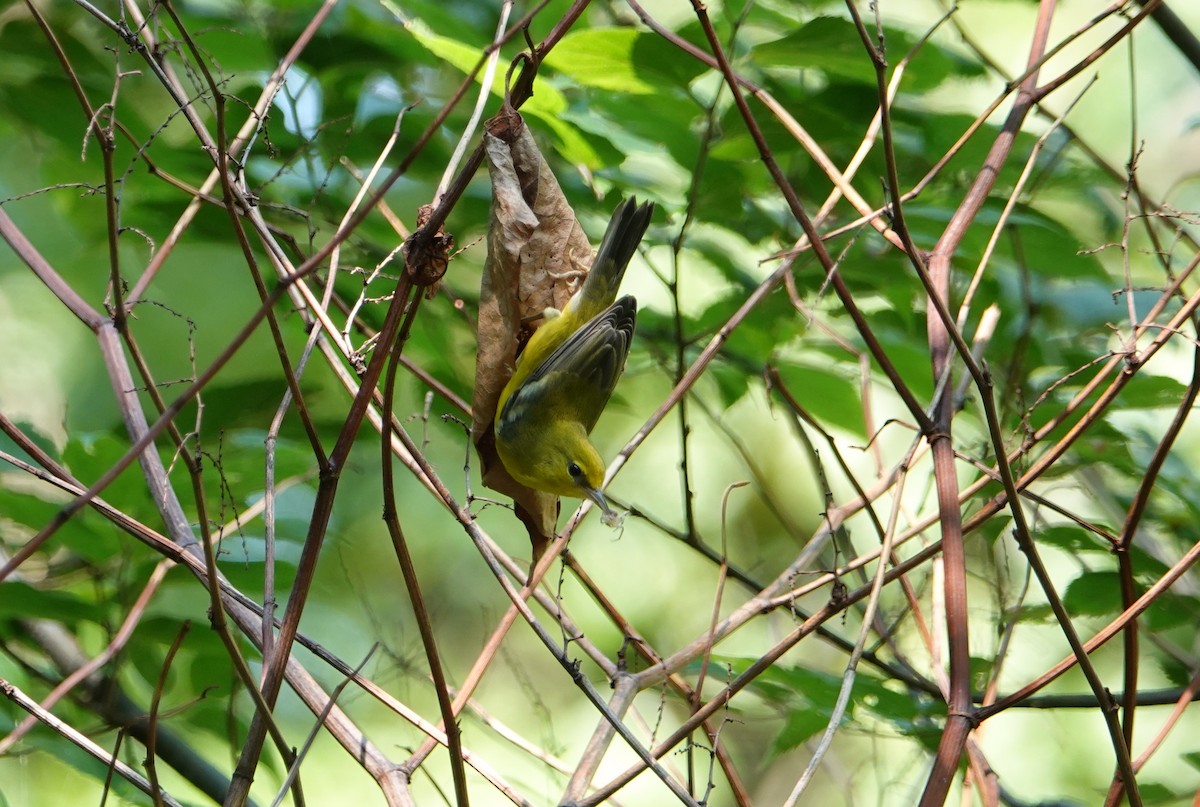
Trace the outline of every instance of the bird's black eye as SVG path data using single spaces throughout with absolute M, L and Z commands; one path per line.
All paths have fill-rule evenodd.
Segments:
M 568 471 L 571 477 L 578 478 L 582 476 L 582 470 L 578 464 L 574 462 L 570 462 L 568 466 Z

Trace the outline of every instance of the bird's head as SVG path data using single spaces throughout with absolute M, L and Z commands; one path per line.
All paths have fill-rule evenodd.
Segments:
M 538 486 L 560 495 L 591 499 L 608 518 L 614 515 L 601 489 L 604 478 L 604 464 L 582 428 L 564 430 L 553 443 L 553 449 L 548 454 L 547 461 L 543 466 L 544 484 Z

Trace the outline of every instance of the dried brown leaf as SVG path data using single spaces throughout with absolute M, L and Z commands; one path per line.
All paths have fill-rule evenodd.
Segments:
M 553 535 L 558 512 L 557 497 L 522 486 L 510 477 L 494 450 L 493 424 L 498 398 L 512 374 L 517 354 L 547 308 L 562 309 L 585 275 L 592 258 L 591 245 L 526 126 L 515 112 L 505 111 L 491 122 L 483 139 L 494 193 L 489 219 L 488 250 L 480 297 L 476 375 L 473 404 L 473 437 L 482 466 L 485 485 L 512 497 L 533 541 L 535 559 Z

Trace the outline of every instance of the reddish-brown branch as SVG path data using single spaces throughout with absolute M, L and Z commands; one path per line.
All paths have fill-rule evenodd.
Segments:
M 397 509 L 392 448 L 392 415 L 394 407 L 396 379 L 400 357 L 423 296 L 414 294 L 400 336 L 392 350 L 385 380 L 382 411 L 384 415 L 381 445 L 381 463 L 383 490 L 383 518 L 391 539 L 417 623 L 442 717 L 442 727 L 445 731 L 450 758 L 457 807 L 465 807 L 469 804 L 460 728 L 457 722 L 431 619 L 408 544 L 400 523 Z

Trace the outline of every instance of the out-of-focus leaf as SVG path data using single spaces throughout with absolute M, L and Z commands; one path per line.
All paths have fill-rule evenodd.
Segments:
M 79 772 L 92 780 L 98 785 L 105 782 L 110 769 L 106 764 L 96 759 L 72 742 L 63 743 L 55 740 L 56 736 L 46 732 L 34 731 L 22 740 L 32 748 L 50 755 L 68 768 Z M 113 793 L 119 796 L 121 800 L 136 804 L 146 798 L 122 777 L 114 776 L 111 781 Z M 83 718 L 76 716 L 77 720 Z
M 74 436 L 68 441 L 62 456 L 69 471 L 85 485 L 90 485 L 110 470 L 126 452 L 129 444 L 113 435 L 92 433 Z M 100 495 L 114 505 L 140 518 L 152 521 L 157 517 L 157 512 L 145 495 L 145 484 L 139 463 L 135 462 L 128 466 Z
M 1035 267 L 1045 267 L 1044 279 L 1055 284 L 1067 280 L 1077 283 L 1084 278 L 1108 283 L 1107 275 L 1095 255 L 1081 252 L 1084 246 L 1076 235 L 1061 223 L 1029 205 L 1017 204 L 1006 220 L 1006 228 L 1019 228 L 1021 259 Z M 997 199 L 986 204 L 975 217 L 972 228 L 963 240 L 961 256 L 956 258 L 956 266 L 965 271 L 975 271 L 969 256 L 980 256 L 1003 212 L 1004 199 Z M 919 243 L 931 242 L 944 228 L 953 212 L 950 208 L 919 203 L 905 206 L 906 219 Z M 1002 251 L 1006 251 L 1012 242 L 1010 237 L 1001 241 Z M 1105 295 L 1106 311 L 1111 307 L 1111 292 Z M 1078 294 L 1078 286 L 1071 289 Z
M 815 702 L 833 702 L 837 695 L 840 679 L 836 676 L 799 667 L 773 665 L 754 680 L 753 689 L 770 701 L 785 702 L 792 697 L 802 697 Z M 734 674 L 739 674 L 757 659 L 723 656 L 714 656 L 713 661 L 727 665 Z
M 254 564 L 263 563 L 266 558 L 266 543 L 264 537 L 252 535 L 243 535 L 239 536 L 231 536 L 223 542 L 219 563 L 223 566 L 227 564 Z M 303 544 L 300 542 L 276 538 L 274 549 L 276 563 L 286 566 L 295 566 L 299 561 Z
M 1099 616 L 1120 611 L 1120 579 L 1118 573 L 1113 571 L 1089 571 L 1081 574 L 1072 581 L 1063 596 L 1063 604 L 1072 615 Z
M 800 357 L 797 362 L 780 361 L 777 367 L 792 396 L 809 412 L 825 425 L 862 435 L 865 427 L 862 416 L 862 404 L 857 379 L 849 376 L 850 368 L 836 365 L 817 366 Z
M 817 69 L 824 73 L 863 83 L 875 83 L 875 70 L 852 22 L 840 17 L 822 16 L 811 20 L 785 36 L 755 46 L 752 52 L 758 63 L 779 67 L 800 67 Z
M 773 754 L 780 754 L 797 747 L 825 730 L 829 722 L 829 716 L 821 711 L 816 709 L 795 708 L 786 713 L 783 726 L 773 741 L 772 750 Z
M 1053 621 L 1055 617 L 1053 612 L 1049 605 L 1038 604 L 1038 605 L 1026 606 L 1022 608 L 1019 617 L 1020 622 L 1039 624 L 1044 624 Z
M 716 360 L 710 367 L 708 374 L 716 382 L 723 407 L 727 408 L 731 406 L 746 394 L 750 388 L 749 377 L 743 368 L 733 365 L 721 360 Z
M 623 27 L 575 30 L 565 36 L 544 60 L 547 66 L 569 77 L 576 86 L 596 88 L 629 95 L 662 95 L 671 88 L 684 86 L 704 70 L 704 66 L 660 38 L 633 28 Z
M 105 616 L 93 603 L 62 590 L 39 589 L 22 581 L 5 581 L 0 598 L 0 618 L 41 618 L 74 624 L 78 621 L 88 621 L 103 624 Z
M 1071 553 L 1082 552 L 1111 552 L 1111 546 L 1101 538 L 1088 532 L 1079 526 L 1053 526 L 1037 530 L 1033 537 L 1037 544 L 1053 546 Z
M 315 471 L 311 446 L 288 438 L 276 438 L 273 444 L 276 481 L 293 476 L 301 476 Z M 226 437 L 226 444 L 248 455 L 247 468 L 258 470 L 252 478 L 262 478 L 263 471 L 262 464 L 266 449 L 265 441 L 267 436 L 265 431 L 253 428 L 232 430 Z M 296 496 L 301 494 L 284 491 L 283 496 Z
M 984 691 L 995 668 L 995 664 L 993 659 L 972 655 L 970 659 L 970 668 L 971 686 L 974 691 Z
M 229 689 L 234 679 L 233 668 L 227 650 L 216 631 L 210 630 L 201 611 L 192 624 L 173 662 L 173 671 L 166 697 L 189 704 L 180 718 L 186 717 L 188 724 L 206 730 L 215 736 L 223 735 L 228 728 L 231 717 L 228 707 Z M 171 646 L 180 632 L 181 620 L 173 617 L 149 616 L 140 622 L 129 647 L 130 656 L 144 656 L 161 663 L 163 649 Z M 233 719 L 243 727 L 246 721 L 240 711 L 234 710 Z M 157 667 L 152 664 L 141 672 L 151 674 L 157 678 Z
M 1137 467 L 1130 455 L 1127 438 L 1106 422 L 1097 422 L 1076 442 L 1071 453 L 1063 457 L 1053 470 L 1055 476 L 1068 473 L 1081 467 L 1095 467 L 1108 466 L 1120 473 L 1133 473 Z M 1047 406 L 1043 404 L 1029 421 L 1040 426 L 1044 420 L 1049 418 L 1055 410 L 1053 405 Z M 1053 395 L 1053 400 L 1062 400 L 1070 397 L 1070 391 L 1065 389 Z
M 877 73 L 852 21 L 841 17 L 819 16 L 780 38 L 755 46 L 751 52 L 757 63 L 774 67 L 798 67 L 818 70 L 828 75 L 867 84 L 875 84 Z M 982 75 L 982 70 L 976 61 L 966 59 L 931 42 L 925 42 L 917 56 L 907 65 L 904 76 L 905 86 L 915 91 L 929 90 L 951 77 L 960 78 Z M 886 56 L 893 65 L 912 48 L 916 41 L 910 34 L 890 27 L 886 32 Z
M 69 500 L 66 493 L 59 494 L 58 489 L 48 486 L 41 491 L 45 498 L 34 494 L 24 487 L 24 475 L 13 472 L 4 474 L 2 478 L 6 484 L 0 484 L 0 510 L 7 521 L 27 527 L 34 533 L 51 520 Z
M 1187 686 L 1194 674 L 1194 670 L 1190 665 L 1179 659 L 1165 654 L 1155 656 L 1155 664 L 1171 685 L 1180 688 Z
M 23 421 L 18 421 L 14 425 L 25 437 L 29 439 L 43 452 L 53 459 L 59 459 L 59 453 L 58 448 L 48 436 L 41 433 L 36 425 Z M 25 454 L 7 434 L 0 434 L 0 449 L 27 461 L 36 466 L 31 457 Z M 6 466 L 0 466 L 0 471 L 4 470 Z
M 92 563 L 99 565 L 120 563 L 126 560 L 126 554 L 133 546 L 141 546 L 136 539 L 126 534 L 94 513 L 85 512 L 75 516 L 67 527 L 61 530 L 56 538 L 56 545 L 69 550 L 75 555 Z M 150 557 L 140 553 L 138 557 Z
M 1158 632 L 1181 627 L 1186 625 L 1194 627 L 1200 620 L 1200 605 L 1195 597 L 1167 592 L 1157 598 L 1145 614 L 1146 623 L 1151 631 Z M 1139 593 L 1143 589 L 1139 587 Z
M 1163 407 L 1176 408 L 1186 392 L 1186 386 L 1177 379 L 1165 376 L 1140 373 L 1125 386 L 1116 400 L 1117 408 L 1141 410 Z
M 795 339 L 803 329 L 803 322 L 782 291 L 767 296 L 748 315 L 741 319 L 729 336 L 723 349 L 725 354 L 735 358 L 754 373 L 760 372 L 778 347 Z M 740 295 L 729 294 L 708 307 L 690 326 L 687 336 L 700 339 L 706 340 L 729 322 L 740 307 L 743 299 Z
M 479 65 L 481 58 L 478 48 L 454 38 L 438 34 L 424 20 L 414 18 L 409 20 L 406 26 L 407 33 L 436 57 L 454 67 L 464 74 L 469 73 Z M 498 95 L 503 94 L 503 85 L 493 87 L 493 92 Z
M 750 684 L 750 689 L 784 710 L 784 726 L 773 744 L 776 752 L 787 750 L 817 734 L 827 726 L 842 683 L 841 677 L 801 667 L 774 665 Z M 846 720 L 856 720 L 868 714 L 886 722 L 903 734 L 936 744 L 938 731 L 931 719 L 938 708 L 930 698 L 892 689 L 884 680 L 860 671 L 855 679 L 852 697 L 846 713 Z M 736 674 L 750 664 L 750 660 L 720 656 L 721 663 L 729 664 Z
M 1177 804 L 1183 799 L 1188 799 L 1194 797 L 1194 791 L 1189 789 L 1173 788 L 1161 783 L 1151 782 L 1144 782 L 1139 778 L 1138 786 L 1139 792 L 1146 804 L 1164 805 Z
M 655 93 L 655 86 L 639 74 L 632 57 L 635 44 L 643 35 L 633 28 L 584 29 L 570 33 L 546 56 L 545 65 L 569 76 L 578 84 L 633 95 L 648 95 Z

